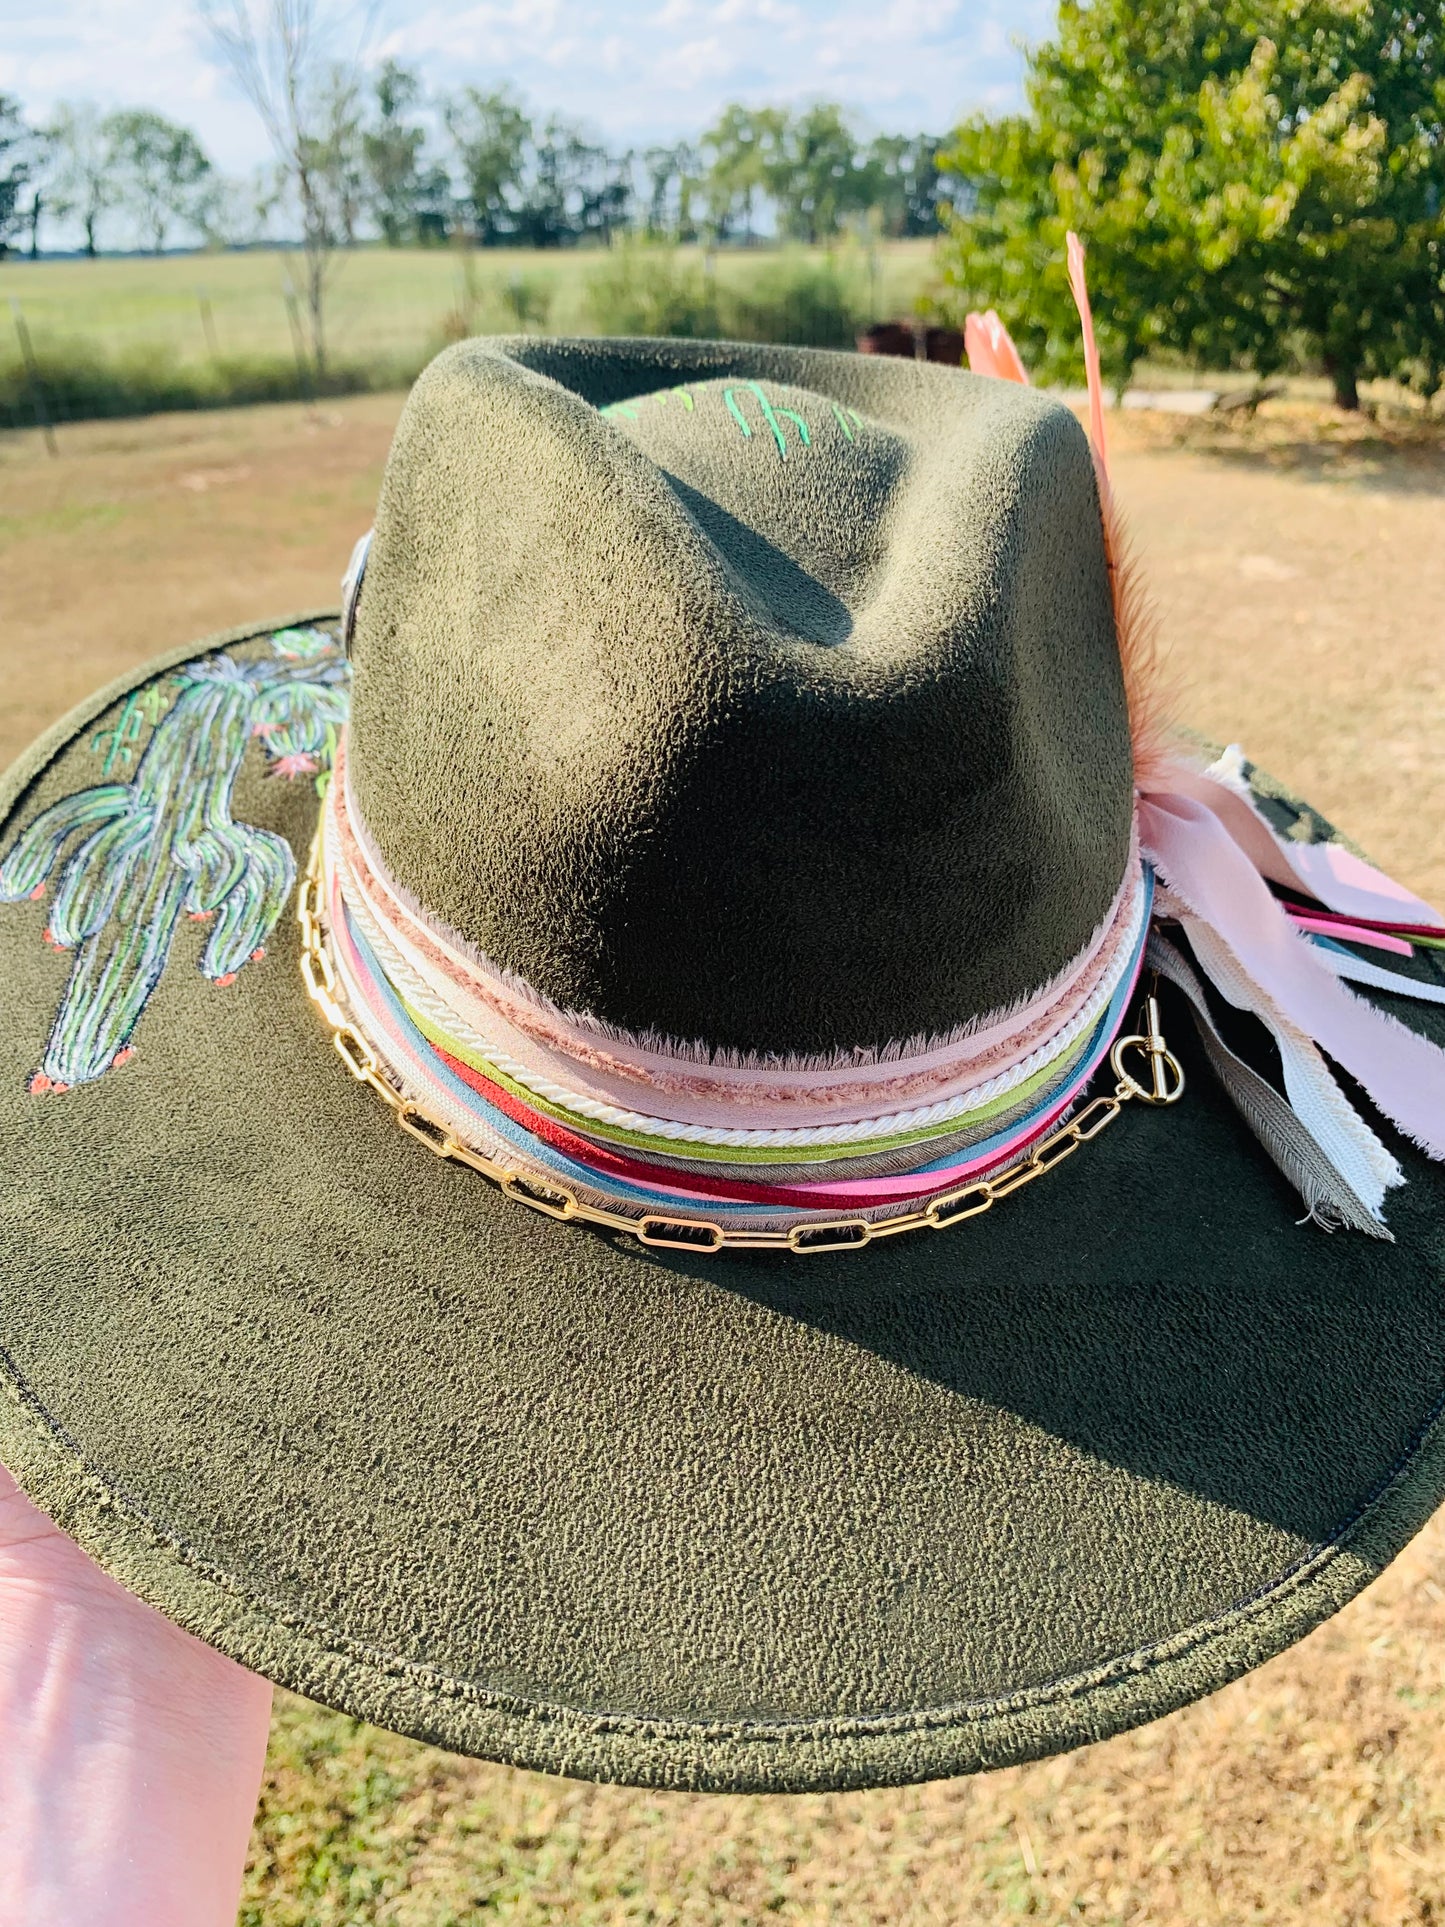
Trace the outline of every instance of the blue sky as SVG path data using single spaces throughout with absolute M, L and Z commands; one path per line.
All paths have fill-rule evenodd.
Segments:
M 620 144 L 694 133 L 728 99 L 786 102 L 824 96 L 844 100 L 879 129 L 945 129 L 969 108 L 1006 106 L 1017 99 L 1020 69 L 1016 40 L 1045 34 L 1054 16 L 1050 0 L 845 0 L 830 6 L 807 0 L 589 0 L 436 0 L 411 7 L 389 0 L 370 43 L 374 58 L 389 52 L 418 66 L 434 88 L 512 81 L 535 108 L 579 116 Z M 40 114 L 61 98 L 148 105 L 196 127 L 216 161 L 232 172 L 248 169 L 266 156 L 254 116 L 207 54 L 189 0 L 0 0 L 0 87 Z

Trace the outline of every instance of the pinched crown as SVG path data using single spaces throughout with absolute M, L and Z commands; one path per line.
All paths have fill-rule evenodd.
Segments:
M 827 1054 L 949 1032 L 1038 989 L 1079 953 L 1115 901 L 1128 858 L 1133 797 L 1128 724 L 1091 454 L 1070 411 L 1033 391 L 952 370 L 814 351 L 701 343 L 473 341 L 441 355 L 415 387 L 391 450 L 356 628 L 350 778 L 357 808 L 401 888 L 476 951 L 556 1004 L 626 1030 L 760 1056 Z

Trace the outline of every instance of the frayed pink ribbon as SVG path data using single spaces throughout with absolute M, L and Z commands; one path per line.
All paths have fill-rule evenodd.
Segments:
M 1177 763 L 1166 767 L 1137 801 L 1142 850 L 1173 897 L 1216 934 L 1248 978 L 1281 1016 L 1310 1038 L 1358 1082 L 1383 1114 L 1432 1157 L 1445 1160 L 1445 1052 L 1345 987 L 1267 887 L 1269 882 L 1311 897 L 1345 918 L 1438 931 L 1441 921 L 1430 906 L 1337 844 L 1293 845 L 1278 837 L 1250 800 L 1218 776 Z

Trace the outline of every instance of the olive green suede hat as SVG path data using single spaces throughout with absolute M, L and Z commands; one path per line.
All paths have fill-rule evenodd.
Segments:
M 0 1462 L 107 1570 L 182 1626 L 280 1684 L 422 1740 L 535 1769 L 665 1787 L 796 1791 L 912 1781 L 1009 1764 L 1112 1734 L 1203 1695 L 1307 1633 L 1382 1570 L 1445 1493 L 1441 921 L 1243 759 L 1151 735 L 1147 674 L 1099 446 L 1064 406 L 1019 383 L 926 364 L 705 342 L 464 342 L 432 363 L 409 398 L 345 603 L 177 650 L 68 716 L 8 773 L 0 801 Z

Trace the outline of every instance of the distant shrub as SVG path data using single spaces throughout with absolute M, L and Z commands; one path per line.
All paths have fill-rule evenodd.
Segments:
M 862 305 L 848 277 L 831 261 L 818 262 L 798 253 L 762 266 L 744 280 L 734 272 L 727 279 L 715 278 L 673 248 L 627 241 L 613 247 L 587 280 L 587 317 L 600 333 L 691 338 L 719 337 L 750 341 L 845 348 L 852 346 L 862 319 Z
M 54 421 L 146 415 L 152 413 L 315 398 L 403 386 L 419 372 L 416 367 L 379 363 L 335 365 L 319 380 L 309 369 L 304 376 L 293 356 L 254 355 L 188 363 L 158 345 L 110 357 L 85 342 L 59 342 L 37 347 L 36 364 L 45 410 Z M 14 428 L 33 425 L 37 419 L 33 380 L 19 356 L 0 360 L 0 426 Z
M 603 335 L 697 338 L 716 337 L 721 331 L 716 292 L 699 266 L 684 262 L 675 249 L 638 242 L 624 242 L 614 245 L 586 281 L 586 315 Z
M 544 327 L 551 309 L 553 290 L 549 279 L 513 273 L 499 289 L 499 299 L 512 325 L 523 333 Z
M 726 290 L 722 311 L 723 333 L 734 339 L 817 347 L 850 348 L 863 321 L 862 306 L 848 279 L 832 262 L 786 257 L 761 269 L 747 284 Z

